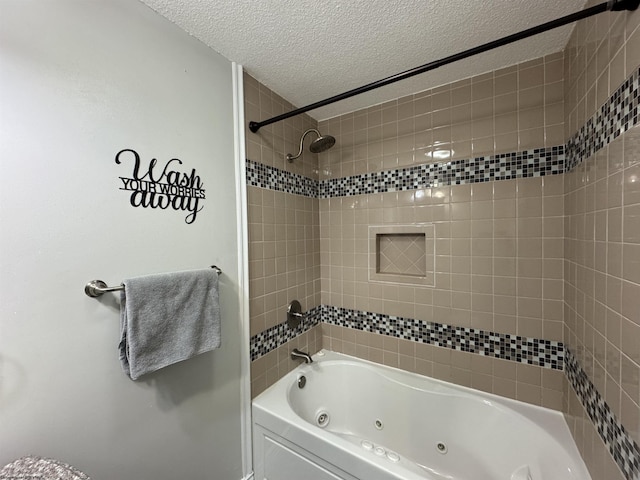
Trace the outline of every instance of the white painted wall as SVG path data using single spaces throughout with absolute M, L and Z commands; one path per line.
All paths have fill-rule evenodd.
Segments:
M 0 0 L 0 466 L 24 454 L 48 456 L 73 464 L 96 479 L 241 479 L 240 341 L 236 192 L 231 63 L 135 0 L 60 0 L 52 1 Z M 125 278 L 159 272 L 201 268 L 214 264 L 221 266 L 222 348 L 132 382 L 123 373 L 118 359 L 119 321 L 118 295 L 106 294 L 99 300 L 86 297 L 82 289 L 89 280 L 98 279 L 117 285 Z M 206 189 L 204 207 L 193 224 L 185 223 L 183 211 L 133 208 L 117 177 L 131 175 L 132 164 L 116 165 L 114 155 L 123 148 L 136 149 L 147 163 L 153 156 L 161 163 L 177 156 L 186 171 L 195 168 Z

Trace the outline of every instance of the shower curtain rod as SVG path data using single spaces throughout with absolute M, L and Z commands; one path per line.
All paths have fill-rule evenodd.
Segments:
M 589 8 L 499 39 L 484 44 L 397 74 L 348 91 L 291 111 L 260 122 L 250 121 L 249 128 L 254 134 L 262 127 L 351 97 L 435 69 L 440 67 L 532 36 L 606 11 L 636 10 L 640 4 L 640 0 L 611 0 Z

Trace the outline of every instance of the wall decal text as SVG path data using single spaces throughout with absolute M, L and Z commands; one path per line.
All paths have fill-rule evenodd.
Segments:
M 204 185 L 194 168 L 188 174 L 177 169 L 184 162 L 174 157 L 163 164 L 153 157 L 145 168 L 138 153 L 131 149 L 124 149 L 116 154 L 115 159 L 116 164 L 122 164 L 124 159 L 133 159 L 133 169 L 130 177 L 119 177 L 122 183 L 119 189 L 131 192 L 130 204 L 135 207 L 169 209 L 180 210 L 190 212 L 185 218 L 186 224 L 192 224 L 195 220 L 198 213 L 204 208 L 200 202 L 205 199 L 205 192 Z

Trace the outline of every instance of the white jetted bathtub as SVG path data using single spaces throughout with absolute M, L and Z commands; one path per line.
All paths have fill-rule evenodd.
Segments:
M 302 364 L 253 400 L 254 446 L 254 466 L 257 480 L 320 480 L 331 479 L 390 480 L 591 480 L 561 413 L 327 351 L 315 355 L 313 364 Z

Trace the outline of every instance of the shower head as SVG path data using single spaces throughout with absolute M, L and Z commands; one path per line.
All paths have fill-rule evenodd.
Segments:
M 303 133 L 300 141 L 299 152 L 295 156 L 291 154 L 287 154 L 286 158 L 290 164 L 293 160 L 297 158 L 302 154 L 303 150 L 303 141 L 307 134 L 311 132 L 315 133 L 319 137 L 313 141 L 309 147 L 309 150 L 313 153 L 320 153 L 325 151 L 333 147 L 336 141 L 334 137 L 329 135 L 321 135 L 319 131 L 315 129 L 309 129 Z
M 336 141 L 334 137 L 329 135 L 323 135 L 325 136 L 320 136 L 310 144 L 309 148 L 312 153 L 320 153 L 325 151 L 333 147 Z

